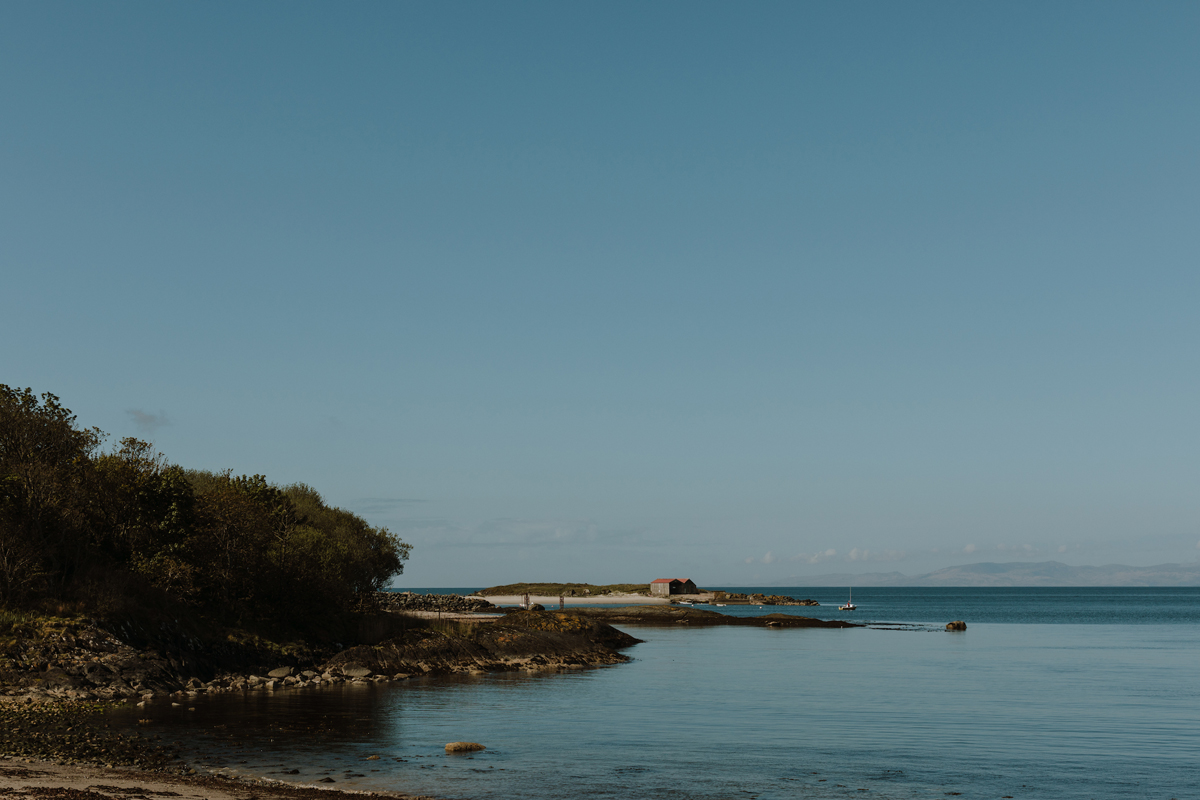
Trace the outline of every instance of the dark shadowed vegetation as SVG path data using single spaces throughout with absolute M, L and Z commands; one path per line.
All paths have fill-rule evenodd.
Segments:
M 52 395 L 0 386 L 0 607 L 11 613 L 24 609 L 53 609 L 114 616 L 143 607 L 186 609 L 222 625 L 305 627 L 301 622 L 351 611 L 359 594 L 381 589 L 401 570 L 411 548 L 384 528 L 374 527 L 353 513 L 327 505 L 316 490 L 303 484 L 277 486 L 264 477 L 186 469 L 170 463 L 149 444 L 129 437 L 110 450 L 101 449 L 106 436 L 99 430 L 78 428 L 75 416 Z

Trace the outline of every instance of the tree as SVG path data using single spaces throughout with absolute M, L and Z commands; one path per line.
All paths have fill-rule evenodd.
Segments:
M 86 549 L 89 489 L 92 478 L 92 456 L 105 437 L 98 429 L 78 429 L 75 416 L 48 392 L 39 398 L 29 389 L 19 390 L 0 383 L 0 602 L 11 605 L 47 589 L 59 590 L 69 581 Z
M 194 570 L 185 558 L 183 549 L 195 523 L 195 495 L 183 469 L 170 463 L 148 443 L 134 438 L 124 438 L 117 451 L 99 456 L 96 460 L 97 478 L 95 536 L 98 545 L 116 562 L 126 564 L 156 587 L 185 600 L 195 594 Z
M 119 606 L 141 596 L 147 584 L 172 599 L 229 622 L 255 621 L 293 622 L 315 612 L 350 610 L 357 593 L 379 589 L 402 570 L 410 548 L 384 528 L 376 528 L 351 512 L 327 506 L 315 490 L 302 484 L 280 488 L 261 475 L 235 476 L 230 472 L 187 471 L 169 462 L 147 442 L 127 437 L 111 452 L 98 452 L 105 436 L 97 429 L 78 429 L 75 416 L 52 395 L 0 386 L 0 604 L 15 605 L 55 596 L 71 599 L 90 609 Z

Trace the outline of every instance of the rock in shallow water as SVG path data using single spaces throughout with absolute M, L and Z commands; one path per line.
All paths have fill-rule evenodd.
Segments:
M 461 741 L 459 742 L 452 742 L 445 745 L 445 749 L 447 753 L 467 752 L 480 751 L 486 749 L 484 745 L 478 743 Z
M 946 630 L 951 631 L 965 631 L 967 627 L 964 621 L 957 620 L 951 622 L 946 625 Z

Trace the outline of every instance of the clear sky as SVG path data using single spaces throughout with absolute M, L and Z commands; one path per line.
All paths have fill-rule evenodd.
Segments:
M 712 585 L 747 585 L 831 572 L 922 571 L 974 561 L 1055 559 L 1074 564 L 1194 562 L 1200 553 L 1200 6 L 1194 3 L 705 3 L 89 2 L 0 3 L 0 383 L 56 393 L 89 427 L 151 439 L 174 462 L 307 484 L 415 545 L 402 586 L 469 586 L 522 580 L 637 581 L 676 575 Z

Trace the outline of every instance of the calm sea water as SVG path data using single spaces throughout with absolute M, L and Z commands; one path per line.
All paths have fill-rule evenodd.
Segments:
M 890 589 L 855 591 L 856 619 L 916 624 L 900 631 L 881 627 L 843 630 L 627 627 L 645 642 L 629 649 L 630 664 L 558 673 L 519 673 L 196 698 L 193 711 L 161 702 L 129 716 L 151 716 L 155 733 L 182 742 L 192 762 L 233 773 L 307 782 L 330 776 L 336 788 L 400 790 L 452 798 L 765 798 L 976 798 L 1200 798 L 1200 589 Z M 835 618 L 845 589 L 771 588 L 771 592 L 818 599 L 820 607 L 786 611 Z M 474 756 L 446 756 L 441 746 L 457 739 L 483 742 L 489 749 Z M 948 633 L 940 628 L 951 618 L 968 622 L 966 633 Z M 785 609 L 729 606 L 724 610 L 748 615 Z

